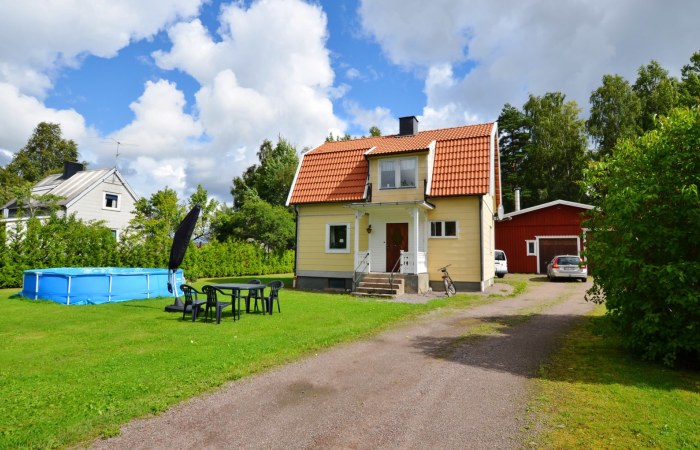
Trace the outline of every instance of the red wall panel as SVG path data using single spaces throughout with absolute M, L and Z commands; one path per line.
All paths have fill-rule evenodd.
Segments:
M 513 216 L 510 220 L 497 221 L 495 227 L 495 242 L 496 248 L 504 251 L 507 255 L 509 273 L 537 273 L 537 256 L 527 256 L 526 241 L 533 240 L 537 237 L 552 236 L 582 236 L 582 230 L 581 225 L 583 220 L 582 214 L 588 210 L 572 206 L 558 204 Z M 582 242 L 580 248 L 583 249 Z

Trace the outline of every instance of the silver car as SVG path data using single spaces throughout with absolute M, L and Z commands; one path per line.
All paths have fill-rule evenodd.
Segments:
M 553 281 L 557 279 L 579 279 L 583 281 L 587 281 L 587 267 L 584 261 L 577 255 L 557 255 L 547 264 L 547 275 L 549 280 Z

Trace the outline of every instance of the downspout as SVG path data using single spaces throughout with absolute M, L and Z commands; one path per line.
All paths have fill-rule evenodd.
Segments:
M 484 289 L 484 243 L 483 239 L 484 233 L 483 207 L 484 198 L 481 195 L 479 203 L 479 222 L 480 240 L 479 238 L 480 246 L 480 290 L 483 291 Z
M 299 212 L 298 205 L 294 205 L 295 215 L 295 250 L 294 248 L 295 253 L 293 266 L 294 280 L 294 288 L 296 288 L 297 281 L 296 277 L 298 276 L 296 271 L 298 258 L 299 238 L 299 232 L 298 234 L 299 226 L 298 227 L 299 219 Z

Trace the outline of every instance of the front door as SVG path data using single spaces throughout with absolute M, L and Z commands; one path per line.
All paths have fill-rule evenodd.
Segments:
M 386 268 L 387 272 L 398 271 L 399 267 L 400 251 L 408 251 L 408 223 L 386 223 Z

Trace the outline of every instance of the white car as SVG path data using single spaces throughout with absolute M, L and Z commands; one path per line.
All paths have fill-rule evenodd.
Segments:
M 495 273 L 497 277 L 502 278 L 508 273 L 507 262 L 507 258 L 505 252 L 501 250 L 495 250 Z

